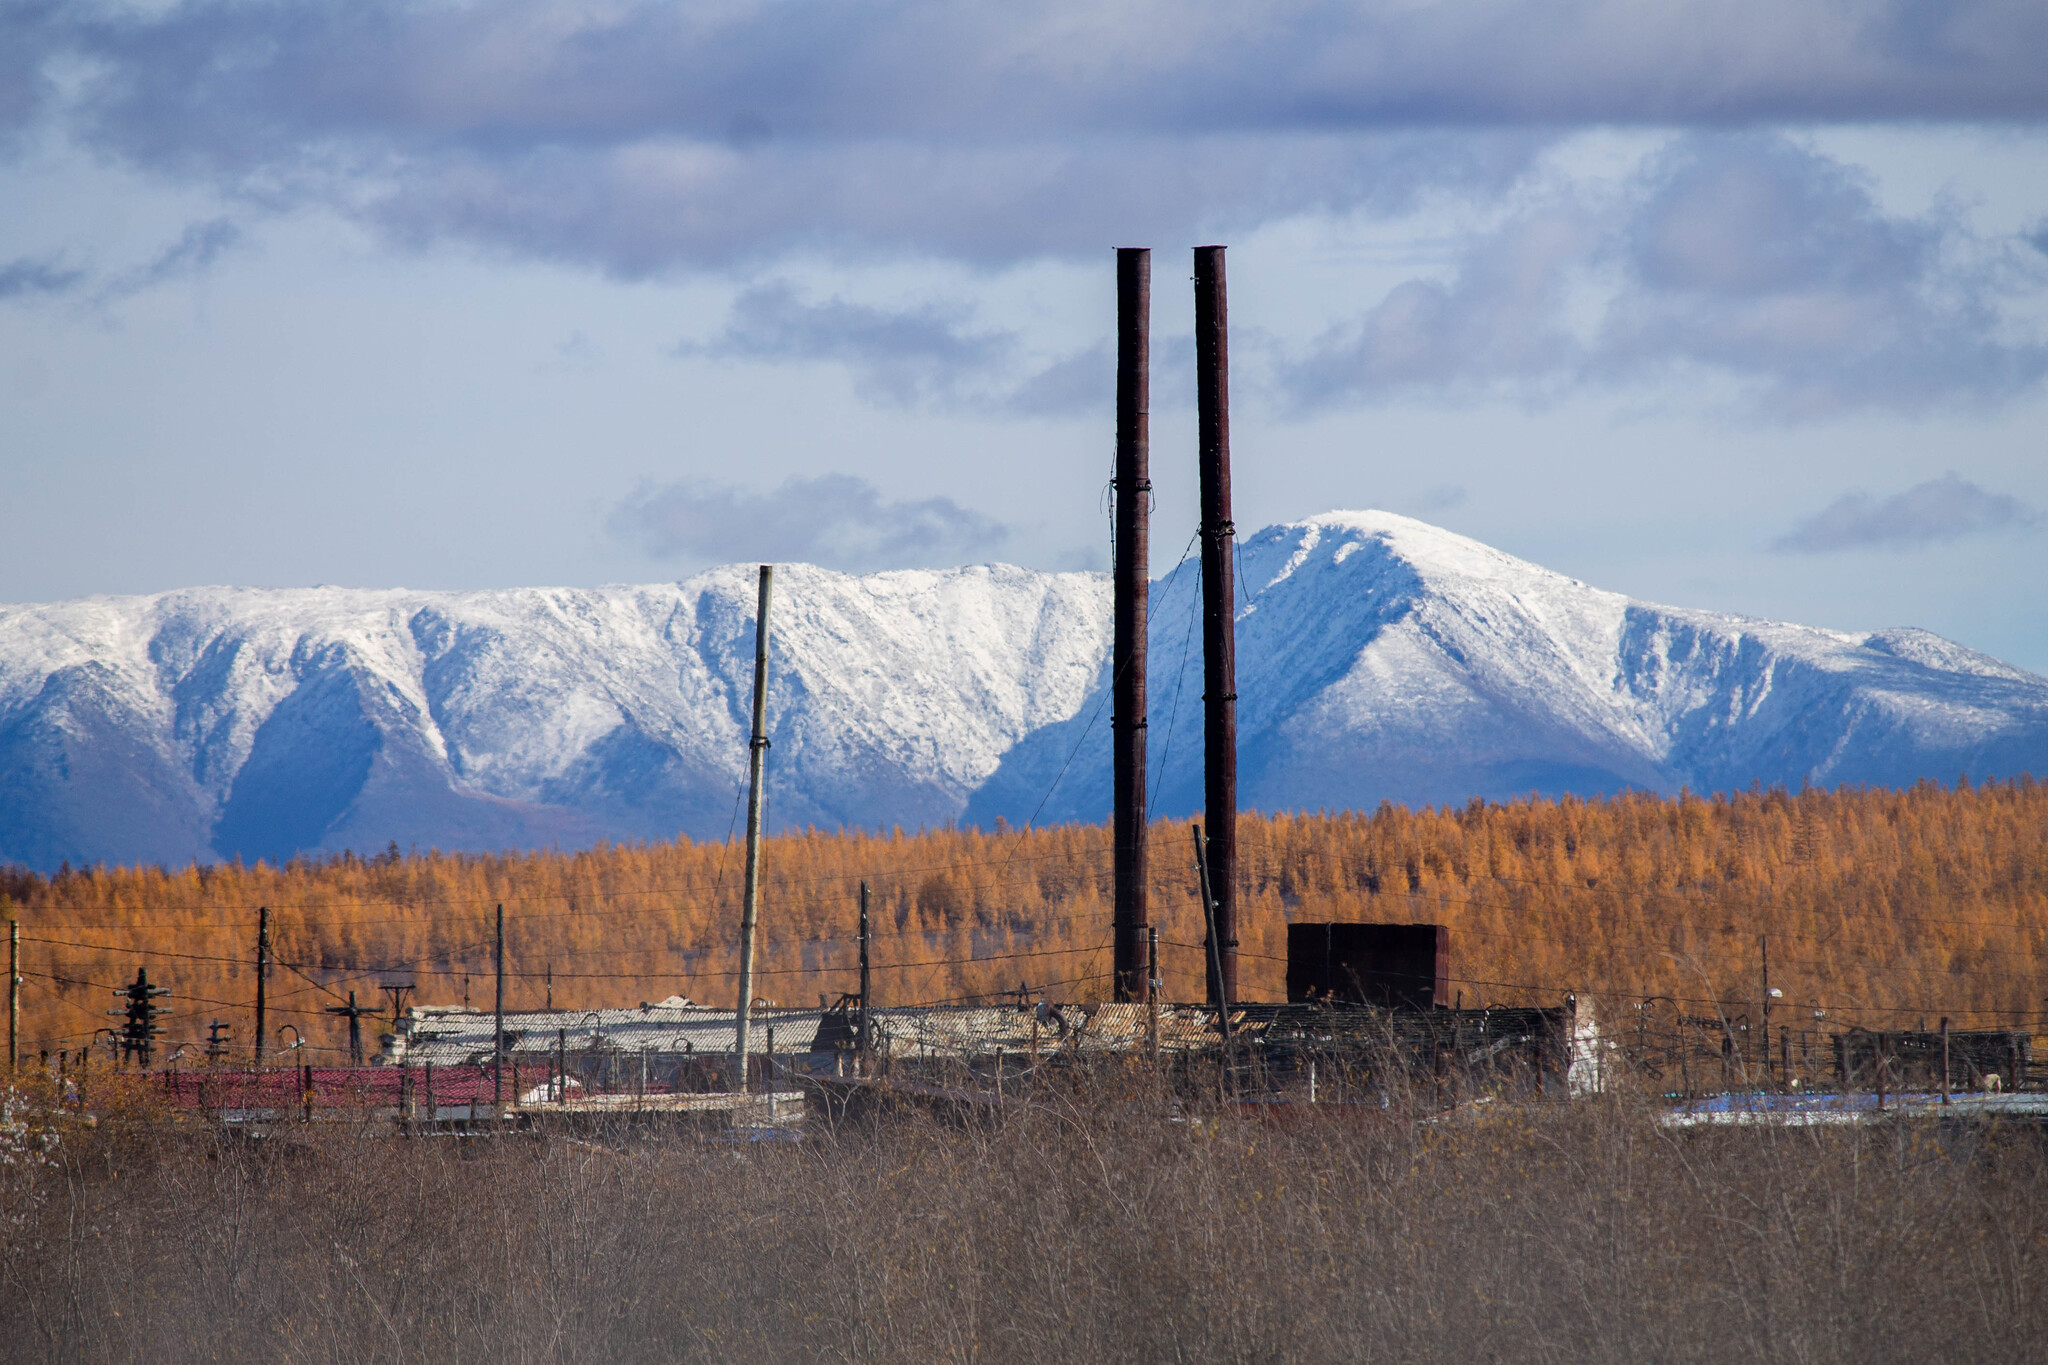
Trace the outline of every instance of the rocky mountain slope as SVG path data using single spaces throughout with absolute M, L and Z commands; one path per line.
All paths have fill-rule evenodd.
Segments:
M 0 608 L 0 858 L 33 865 L 289 856 L 298 850 L 579 845 L 603 838 L 724 837 L 744 772 L 754 586 L 751 567 L 734 565 L 666 586 L 475 592 L 211 589 Z M 1408 518 L 1341 512 L 1261 531 L 1242 543 L 1239 676 L 1243 800 L 1264 809 L 1362 806 L 1542 792 L 1944 779 L 2048 772 L 2048 680 L 1916 630 L 1850 634 L 1632 602 Z M 822 827 L 1102 818 L 1108 804 L 1108 578 L 994 566 L 849 576 L 801 565 L 778 570 L 771 705 L 771 824 Z M 1153 585 L 1151 744 L 1157 814 L 1200 807 L 1200 653 L 1192 562 Z

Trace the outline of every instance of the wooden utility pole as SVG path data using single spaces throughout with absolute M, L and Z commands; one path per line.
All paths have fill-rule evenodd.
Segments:
M 350 990 L 346 1005 L 326 1007 L 325 1013 L 346 1017 L 348 1021 L 348 1039 L 350 1062 L 351 1066 L 360 1067 L 364 1062 L 360 1022 L 362 1017 L 373 1012 L 371 1007 L 357 1004 L 356 991 Z
M 8 974 L 9 1007 L 8 1026 L 8 1071 L 11 1078 L 18 1074 L 20 989 L 22 982 L 20 970 L 20 937 L 18 920 L 9 920 L 9 951 Z
M 251 1061 L 258 1068 L 262 1067 L 266 1024 L 266 986 L 271 950 L 269 914 L 267 907 L 259 908 L 259 928 L 256 953 L 254 1021 L 255 1031 Z
M 759 569 L 755 660 L 752 703 L 752 730 L 750 744 L 750 781 L 747 812 L 747 834 L 735 1041 L 738 1093 L 748 1092 L 749 1038 L 761 864 L 761 841 L 765 778 L 765 755 L 770 743 L 765 730 L 769 665 L 769 628 L 773 566 L 761 565 Z
M 1203 246 L 1194 250 L 1199 449 L 1201 570 L 1203 600 L 1206 870 L 1213 899 L 1215 923 L 1209 1001 L 1218 1006 L 1237 997 L 1236 837 L 1237 787 L 1234 645 L 1234 528 L 1232 512 L 1228 403 L 1227 299 L 1223 246 Z
M 504 915 L 501 904 L 496 907 L 495 923 L 494 962 L 495 979 L 493 1069 L 494 1116 L 503 1103 L 505 962 Z
M 1772 997 L 1769 976 L 1768 935 L 1759 935 L 1759 943 L 1762 989 L 1762 1017 L 1761 1058 L 1767 1088 L 1772 1082 L 1771 1034 L 1770 1027 Z
M 1162 983 L 1158 975 L 1158 932 L 1156 927 L 1147 927 L 1147 967 L 1148 977 L 1145 1001 L 1147 1006 L 1148 1040 L 1152 1063 L 1156 1071 L 1160 1058 L 1160 1011 Z
M 1941 1085 L 1941 1098 L 1944 1105 L 1951 1104 L 1951 1082 L 1950 1075 L 1951 1053 L 1951 1040 L 1950 1021 L 1948 1017 L 1942 1017 L 1940 1021 L 1942 1070 Z
M 870 892 L 869 883 L 864 879 L 859 884 L 859 1001 L 858 1032 L 856 1040 L 857 1072 L 864 1077 L 869 1073 L 870 1010 L 872 1002 Z
M 1192 826 L 1199 890 L 1203 903 L 1207 931 L 1206 946 L 1208 950 L 1212 987 L 1224 978 L 1221 965 L 1221 948 L 1218 936 L 1218 908 L 1213 892 L 1210 869 L 1214 846 L 1205 841 L 1202 825 L 1198 823 Z M 1231 1036 L 1230 1013 L 1231 998 L 1227 991 L 1214 1001 L 1218 1009 L 1219 1030 L 1226 1043 Z
M 1114 636 L 1112 664 L 1114 793 L 1113 828 L 1114 859 L 1113 998 L 1119 1001 L 1146 1000 L 1152 972 L 1144 953 L 1149 920 L 1147 873 L 1147 629 L 1149 582 L 1149 360 L 1150 252 L 1142 247 L 1117 250 L 1118 341 L 1116 454 L 1113 486 L 1115 515 Z

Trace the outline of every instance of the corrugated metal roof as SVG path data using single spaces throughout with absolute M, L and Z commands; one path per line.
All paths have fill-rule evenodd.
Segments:
M 636 1053 L 732 1055 L 737 1044 L 735 1010 L 666 1001 L 633 1008 L 574 1011 L 508 1011 L 503 1019 L 512 1054 L 522 1056 L 551 1055 L 559 1045 L 578 1055 L 593 1051 Z M 492 1053 L 493 1013 L 464 1007 L 426 1006 L 413 1008 L 384 1057 L 388 1063 L 459 1065 L 488 1061 Z M 823 1016 L 820 1010 L 763 1009 L 752 1014 L 748 1050 L 751 1055 L 766 1055 L 772 1028 L 777 1053 L 809 1052 Z
M 1147 1047 L 1151 1014 L 1140 1004 L 1049 1004 L 1041 1006 L 945 1006 L 878 1008 L 871 1013 L 877 1047 L 899 1056 L 1042 1052 L 1099 1053 Z M 591 1051 L 731 1055 L 735 1046 L 735 1011 L 672 1000 L 639 1007 L 575 1011 L 516 1011 L 505 1014 L 505 1029 L 515 1056 L 551 1055 L 558 1044 L 579 1055 Z M 389 1064 L 474 1065 L 491 1057 L 493 1016 L 487 1011 L 457 1006 L 415 1007 L 382 1058 Z M 753 1014 L 748 1051 L 757 1056 L 767 1053 L 771 1028 L 778 1054 L 813 1051 L 826 1011 L 765 1009 Z M 1214 1012 L 1200 1007 L 1164 1006 L 1159 1011 L 1160 1046 L 1175 1051 L 1213 1046 L 1217 1039 Z
M 998 1050 L 1015 1053 L 1068 1051 L 1086 1053 L 1129 1051 L 1149 1046 L 1150 1012 L 1146 1005 L 1127 1003 L 979 1007 L 928 1007 L 877 1009 L 871 1015 L 878 1047 L 895 1056 L 987 1054 Z M 1160 1046 L 1167 1051 L 1213 1046 L 1217 1040 L 1214 1011 L 1197 1007 L 1163 1006 L 1159 1012 Z

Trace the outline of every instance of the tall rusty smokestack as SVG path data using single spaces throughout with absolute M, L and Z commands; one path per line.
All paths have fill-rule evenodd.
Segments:
M 1150 250 L 1125 247 L 1117 251 L 1118 338 L 1116 456 L 1113 488 L 1115 513 L 1114 638 L 1112 666 L 1114 779 L 1113 827 L 1114 861 L 1113 996 L 1117 1001 L 1146 1001 L 1153 972 L 1148 953 L 1147 826 L 1147 623 L 1149 584 L 1149 360 Z
M 1224 246 L 1203 246 L 1194 249 L 1199 438 L 1200 522 L 1204 660 L 1205 823 L 1210 894 L 1215 899 L 1215 949 L 1207 996 L 1212 1005 L 1241 999 L 1237 981 L 1236 850 L 1237 778 L 1234 647 L 1233 526 L 1229 448 L 1227 324 Z

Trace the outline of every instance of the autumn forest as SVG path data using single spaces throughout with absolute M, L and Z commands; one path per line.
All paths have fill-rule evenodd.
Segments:
M 1619 1007 L 1649 997 L 1741 1009 L 1760 998 L 1763 952 L 1786 1009 L 1825 1009 L 1831 1023 L 1905 1027 L 1942 1015 L 1976 1028 L 2041 1019 L 2041 962 L 2048 945 L 2048 785 L 2019 783 L 1881 790 L 1473 803 L 1461 808 L 1243 817 L 1240 825 L 1242 973 L 1248 999 L 1282 999 L 1286 922 L 1304 920 L 1435 921 L 1450 926 L 1455 988 L 1466 1003 L 1544 1003 L 1575 992 Z M 21 923 L 24 1055 L 81 1047 L 106 1023 L 112 990 L 142 969 L 171 991 L 170 1043 L 197 1043 L 216 1018 L 246 1047 L 258 907 L 270 909 L 278 964 L 269 988 L 273 1020 L 333 1049 L 345 1025 L 326 1011 L 348 995 L 386 1005 L 385 984 L 413 982 L 415 1002 L 490 1005 L 492 912 L 506 909 L 510 1008 L 618 1006 L 672 995 L 725 1004 L 734 990 L 741 854 L 736 844 L 674 842 L 489 856 L 400 851 L 244 866 L 67 870 L 52 878 L 0 873 L 0 914 Z M 876 834 L 807 832 L 771 839 L 765 855 L 762 998 L 793 1005 L 855 989 L 857 887 L 871 885 L 878 1004 L 983 1000 L 1024 991 L 1054 999 L 1099 999 L 1108 985 L 1111 851 L 1106 825 Z M 1202 991 L 1202 938 L 1189 827 L 1161 822 L 1151 835 L 1151 899 L 1169 995 L 1194 1000 Z

